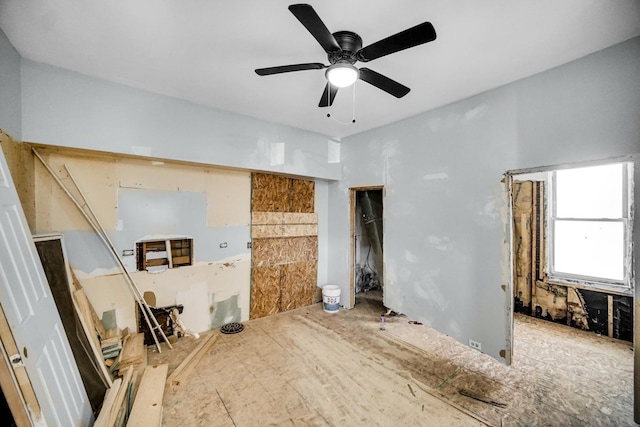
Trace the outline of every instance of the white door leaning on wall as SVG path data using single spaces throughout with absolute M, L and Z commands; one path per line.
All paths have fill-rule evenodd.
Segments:
M 94 422 L 90 404 L 40 261 L 3 154 L 0 149 L 0 301 L 21 354 L 11 357 L 25 366 L 42 411 L 41 420 L 32 419 L 36 426 L 86 426 Z

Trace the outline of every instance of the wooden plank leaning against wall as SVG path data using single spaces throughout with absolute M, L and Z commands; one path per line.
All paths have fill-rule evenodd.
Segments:
M 252 273 L 250 318 L 257 318 L 310 305 L 316 302 L 318 244 L 317 239 L 317 216 L 314 212 L 314 182 L 258 173 L 253 173 L 252 178 Z

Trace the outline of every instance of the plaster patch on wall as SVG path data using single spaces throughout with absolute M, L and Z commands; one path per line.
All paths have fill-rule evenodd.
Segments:
M 270 166 L 283 165 L 285 162 L 285 142 L 271 142 L 270 145 Z
M 486 113 L 488 110 L 488 108 L 487 104 L 482 104 L 477 107 L 469 110 L 465 112 L 464 117 L 467 120 L 471 120 L 483 117 Z
M 145 156 L 151 156 L 152 151 L 152 147 L 138 146 L 131 146 L 131 150 L 132 154 L 136 155 Z
M 474 222 L 481 225 L 488 226 L 492 226 L 496 224 L 499 219 L 501 215 L 500 208 L 501 208 L 500 203 L 498 198 L 492 195 L 490 195 L 483 205 L 479 200 L 475 206 L 471 207 L 475 213 L 474 218 Z
M 259 139 L 256 143 L 255 149 L 241 162 L 242 166 L 246 168 L 251 169 L 258 167 L 262 165 L 269 165 L 271 158 L 271 144 L 269 140 L 263 139 Z
M 431 131 L 435 133 L 441 130 L 451 129 L 456 127 L 461 123 L 481 118 L 485 115 L 488 110 L 488 106 L 486 104 L 482 104 L 474 108 L 467 110 L 463 115 L 456 113 L 449 113 L 444 118 L 440 117 L 434 118 L 427 121 L 427 125 Z
M 182 304 L 184 307 L 181 317 L 186 328 L 194 332 L 199 333 L 209 330 L 210 321 L 209 320 L 209 307 L 208 286 L 206 282 L 191 283 L 190 289 L 186 291 L 180 291 L 176 293 L 176 304 Z
M 419 258 L 414 254 L 408 250 L 405 250 L 405 258 L 408 262 L 413 263 L 417 263 L 419 262 Z
M 450 320 L 449 325 L 450 335 L 454 337 L 460 337 L 462 334 L 462 329 L 459 324 L 459 323 L 454 320 Z
M 449 178 L 448 174 L 444 172 L 439 172 L 441 173 L 435 173 L 427 174 L 423 175 L 422 179 L 426 181 L 437 180 L 442 180 L 447 179 Z
M 420 298 L 426 301 L 431 306 L 437 308 L 442 311 L 444 311 L 448 308 L 448 304 L 444 296 L 440 291 L 434 282 L 433 277 L 438 275 L 438 271 L 424 272 L 421 282 L 414 282 L 413 287 L 415 294 Z
M 241 322 L 241 310 L 238 303 L 238 295 L 234 295 L 226 299 L 215 302 L 215 295 L 210 293 L 210 310 L 211 320 L 210 329 L 214 329 L 231 322 Z
M 454 242 L 448 237 L 440 237 L 432 235 L 426 237 L 426 246 L 434 248 L 441 251 L 446 252 L 450 251 L 454 249 Z

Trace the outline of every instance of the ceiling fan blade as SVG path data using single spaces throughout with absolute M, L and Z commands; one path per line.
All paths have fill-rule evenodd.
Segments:
M 331 106 L 334 100 L 338 90 L 338 87 L 330 84 L 331 83 L 327 82 L 322 96 L 318 105 L 320 107 L 324 107 Z
M 365 47 L 358 51 L 357 55 L 358 61 L 367 62 L 389 54 L 393 53 L 432 41 L 436 39 L 436 33 L 432 24 L 427 22 L 418 25 L 381 40 Z
M 325 64 L 319 63 L 305 63 L 301 64 L 297 64 L 280 66 L 263 68 L 257 69 L 255 71 L 258 75 L 263 76 L 282 73 L 298 71 L 320 69 L 326 68 Z
M 327 53 L 338 52 L 341 50 L 340 46 L 332 34 L 328 29 L 312 7 L 307 4 L 294 4 L 289 6 L 289 9 L 318 42 Z
M 398 98 L 405 96 L 411 89 L 385 76 L 367 68 L 360 68 L 360 73 L 359 78 L 364 81 Z

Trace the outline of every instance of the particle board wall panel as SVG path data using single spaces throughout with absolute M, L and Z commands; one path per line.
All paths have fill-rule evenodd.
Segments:
M 314 213 L 314 197 L 315 183 L 311 181 L 293 179 L 291 185 L 291 201 L 290 212 Z
M 282 214 L 283 224 L 318 224 L 318 218 L 316 213 L 300 213 L 286 212 Z
M 252 237 L 259 239 L 266 238 L 289 237 L 312 236 L 317 236 L 318 232 L 317 224 L 291 224 L 289 225 L 256 225 L 252 226 Z
M 290 179 L 278 176 L 258 173 L 254 173 L 252 181 L 252 212 L 284 212 L 289 210 L 290 202 Z
M 284 222 L 284 217 L 285 213 L 281 212 L 252 212 L 251 216 L 252 226 L 262 225 L 266 225 L 283 224 Z
M 314 182 L 255 173 L 252 180 L 252 288 L 250 318 L 256 318 L 313 304 L 315 300 L 317 277 L 318 235 L 317 216 L 314 212 L 315 188 Z
M 300 262 L 282 265 L 282 275 L 281 294 L 280 311 L 286 311 L 311 305 L 315 302 L 315 293 L 317 277 L 317 262 L 312 261 Z
M 254 266 L 252 270 L 252 277 L 253 281 L 252 285 L 251 300 L 250 319 L 258 318 L 278 313 L 280 308 L 281 278 L 281 265 L 268 265 L 266 266 Z
M 259 266 L 285 264 L 293 262 L 310 261 L 317 261 L 317 237 L 313 236 L 288 238 L 271 239 L 253 239 L 252 250 L 252 262 L 254 266 Z

